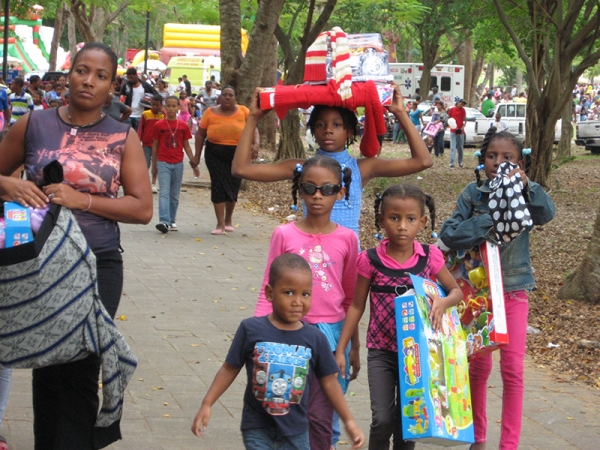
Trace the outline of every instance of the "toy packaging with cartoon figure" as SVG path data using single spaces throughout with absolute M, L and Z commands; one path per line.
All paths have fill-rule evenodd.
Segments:
M 6 202 L 4 205 L 5 244 L 6 248 L 12 247 L 28 243 L 34 240 L 31 226 L 31 213 L 29 208 L 21 206 L 20 204 L 12 202 Z
M 504 305 L 504 295 L 499 248 L 496 244 L 487 241 L 468 251 L 450 251 L 445 253 L 446 266 L 455 279 L 463 293 L 463 299 L 457 307 L 462 325 L 465 332 L 469 359 L 475 358 L 479 355 L 490 352 L 509 342 Z
M 431 304 L 428 294 L 432 293 L 440 297 L 446 297 L 443 289 L 433 281 L 410 275 L 414 288 L 403 295 L 395 298 L 395 305 L 399 363 L 402 431 L 404 439 L 450 447 L 474 442 L 474 435 L 467 356 L 464 336 L 456 308 L 449 308 L 443 316 L 443 329 L 439 331 L 434 330 L 429 319 Z
M 372 80 L 378 82 L 388 82 L 393 81 L 393 76 L 389 72 L 388 53 L 384 48 L 383 42 L 380 34 L 376 33 L 369 33 L 367 34 L 351 34 L 347 35 L 348 43 L 348 47 L 350 51 L 350 61 L 352 69 L 352 81 L 363 81 Z

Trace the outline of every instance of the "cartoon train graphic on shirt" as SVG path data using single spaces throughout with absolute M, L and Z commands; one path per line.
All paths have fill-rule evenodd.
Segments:
M 253 385 L 253 393 L 256 399 L 261 402 L 266 411 L 272 415 L 284 415 L 289 413 L 291 404 L 299 404 L 306 389 L 308 374 L 308 360 L 303 360 L 304 365 L 299 365 L 275 363 L 269 363 L 261 361 L 261 354 L 255 347 L 254 354 L 254 365 L 252 381 Z

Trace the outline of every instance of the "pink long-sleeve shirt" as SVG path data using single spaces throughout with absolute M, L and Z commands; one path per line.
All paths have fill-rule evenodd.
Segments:
M 254 315 L 259 316 L 269 315 L 272 311 L 272 306 L 265 296 L 265 287 L 268 283 L 268 276 L 272 261 L 278 256 L 285 253 L 293 253 L 302 256 L 310 265 L 313 277 L 312 303 L 309 312 L 303 319 L 311 324 L 322 323 L 335 323 L 344 319 L 353 297 L 357 276 L 358 238 L 353 231 L 340 225 L 332 233 L 315 235 L 301 231 L 294 222 L 276 227 L 272 235 L 267 263 L 262 285 Z

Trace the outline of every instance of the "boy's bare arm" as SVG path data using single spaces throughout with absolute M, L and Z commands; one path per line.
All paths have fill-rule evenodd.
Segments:
M 330 402 L 344 423 L 346 431 L 352 440 L 353 444 L 352 449 L 359 449 L 364 443 L 364 435 L 352 415 L 347 404 L 340 386 L 337 379 L 338 375 L 337 373 L 320 378 L 319 381 L 322 389 L 327 396 Z
M 158 141 L 159 140 L 155 139 L 153 141 L 152 150 L 151 167 L 151 171 L 153 176 L 156 176 L 157 172 L 157 157 L 158 145 Z
M 188 141 L 184 139 L 184 149 L 187 155 L 195 177 L 199 177 L 200 173 L 198 166 L 198 163 L 196 162 L 190 146 Z
M 196 436 L 201 436 L 203 430 L 207 428 L 211 413 L 211 407 L 230 386 L 240 372 L 241 368 L 236 368 L 225 362 L 217 373 L 210 387 L 203 400 L 200 408 L 193 422 L 191 429 Z

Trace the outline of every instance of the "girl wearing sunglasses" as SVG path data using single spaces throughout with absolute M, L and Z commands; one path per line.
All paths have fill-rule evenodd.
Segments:
M 349 192 L 349 201 L 338 200 L 335 204 L 332 214 L 333 221 L 351 229 L 358 235 L 362 195 L 362 189 L 372 179 L 378 177 L 398 177 L 416 173 L 432 166 L 432 160 L 423 140 L 409 118 L 399 87 L 395 84 L 393 102 L 389 109 L 404 129 L 410 149 L 411 157 L 407 159 L 386 159 L 375 157 L 357 159 L 350 155 L 348 148 L 355 140 L 358 135 L 358 121 L 354 112 L 346 108 L 316 105 L 307 124 L 319 147 L 317 155 L 333 157 L 338 163 L 352 169 L 353 182 Z M 258 96 L 261 88 L 257 88 L 250 104 L 250 113 L 238 144 L 232 164 L 232 175 L 244 179 L 267 182 L 293 179 L 296 165 L 305 163 L 303 159 L 290 159 L 271 164 L 252 164 L 251 149 L 258 120 L 266 113 L 258 106 Z
M 305 216 L 300 220 L 278 226 L 274 231 L 271 238 L 267 264 L 260 294 L 254 316 L 263 316 L 272 313 L 272 304 L 266 299 L 264 289 L 267 284 L 271 263 L 278 256 L 284 253 L 295 253 L 305 258 L 311 267 L 313 277 L 312 303 L 308 313 L 302 320 L 321 329 L 329 339 L 332 352 L 336 349 L 337 341 L 341 332 L 346 312 L 352 300 L 357 277 L 356 264 L 358 253 L 358 237 L 353 231 L 337 224 L 330 219 L 335 202 L 343 202 L 351 185 L 352 171 L 348 168 L 343 169 L 338 162 L 328 156 L 315 156 L 295 168 L 292 193 L 295 205 L 298 193 L 304 204 Z M 321 449 L 330 448 L 332 436 L 333 409 L 319 384 L 316 376 L 309 389 L 308 410 L 310 448 Z M 353 375 L 359 371 L 358 344 L 355 352 L 345 355 L 353 367 Z M 343 390 L 347 388 L 349 378 L 340 380 Z

